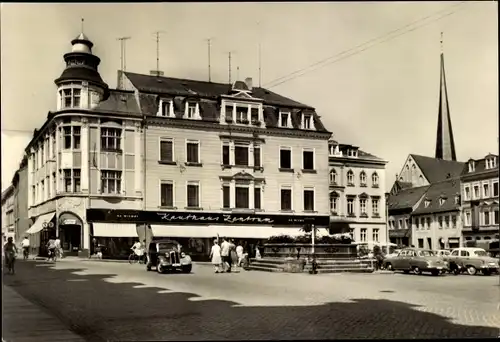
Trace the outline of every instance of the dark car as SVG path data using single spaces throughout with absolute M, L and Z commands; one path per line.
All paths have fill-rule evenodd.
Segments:
M 149 272 L 154 266 L 158 273 L 164 273 L 170 271 L 180 271 L 184 273 L 190 273 L 192 269 L 192 262 L 191 257 L 183 252 L 180 244 L 174 240 L 154 240 L 150 242 L 147 250 L 148 260 L 146 267 Z

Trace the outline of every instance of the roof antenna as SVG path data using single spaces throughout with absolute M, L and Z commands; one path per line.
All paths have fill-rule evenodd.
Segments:
M 229 80 L 229 84 L 233 83 L 231 81 L 231 53 L 233 52 L 229 51 L 228 55 L 228 59 L 229 63 L 228 68 Z
M 82 16 L 81 21 L 81 33 L 84 33 L 84 19 Z
M 125 54 L 126 48 L 126 40 L 128 40 L 132 38 L 130 37 L 121 37 L 116 39 L 120 41 L 121 49 L 121 68 L 122 74 L 120 78 L 119 79 L 118 89 L 122 89 L 123 87 L 123 73 L 125 72 L 126 68 L 126 52 Z
M 154 70 L 150 73 L 157 76 L 158 77 L 163 75 L 163 74 L 160 70 L 159 66 L 160 50 L 160 34 L 165 33 L 164 31 L 156 31 L 154 33 L 156 37 L 156 70 Z
M 207 40 L 208 46 L 208 81 L 211 82 L 211 42 L 212 38 L 208 38 Z

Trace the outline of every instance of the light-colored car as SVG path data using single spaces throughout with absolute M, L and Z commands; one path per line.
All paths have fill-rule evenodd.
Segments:
M 450 256 L 451 252 L 452 251 L 446 250 L 438 250 L 434 253 L 438 256 L 445 258 L 449 256 Z
M 405 248 L 396 256 L 388 259 L 385 263 L 385 268 L 397 271 L 402 271 L 406 273 L 412 272 L 419 275 L 423 272 L 429 272 L 435 276 L 445 272 L 448 268 L 447 262 L 441 257 L 437 256 L 433 251 L 424 249 L 414 248 Z
M 500 268 L 498 259 L 490 257 L 484 249 L 480 248 L 465 247 L 461 248 L 453 249 L 447 260 L 450 265 L 450 269 L 453 270 L 457 268 L 461 269 L 465 268 L 470 275 L 475 275 L 479 271 L 485 275 L 489 275 L 492 273 L 498 273 Z

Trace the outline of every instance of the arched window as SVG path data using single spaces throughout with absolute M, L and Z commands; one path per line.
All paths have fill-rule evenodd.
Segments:
M 372 187 L 378 187 L 379 185 L 379 177 L 377 173 L 375 171 L 372 175 Z
M 367 180 L 366 174 L 363 170 L 360 174 L 360 185 L 362 186 L 366 186 Z
M 338 209 L 338 197 L 339 197 L 337 193 L 335 192 L 331 192 L 330 195 L 330 209 L 332 213 L 337 213 Z
M 354 185 L 354 172 L 351 170 L 350 169 L 347 173 L 347 181 L 348 185 Z
M 334 169 L 330 171 L 330 184 L 337 184 L 337 176 L 336 169 L 335 171 Z

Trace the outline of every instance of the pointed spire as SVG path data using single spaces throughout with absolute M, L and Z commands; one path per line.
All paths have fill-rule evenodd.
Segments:
M 444 54 L 442 49 L 443 43 L 443 35 L 441 32 L 440 78 L 440 90 L 439 103 L 438 118 L 437 137 L 435 154 L 435 158 L 445 160 L 456 161 L 456 155 L 452 128 L 451 117 L 449 107 L 444 64 Z

